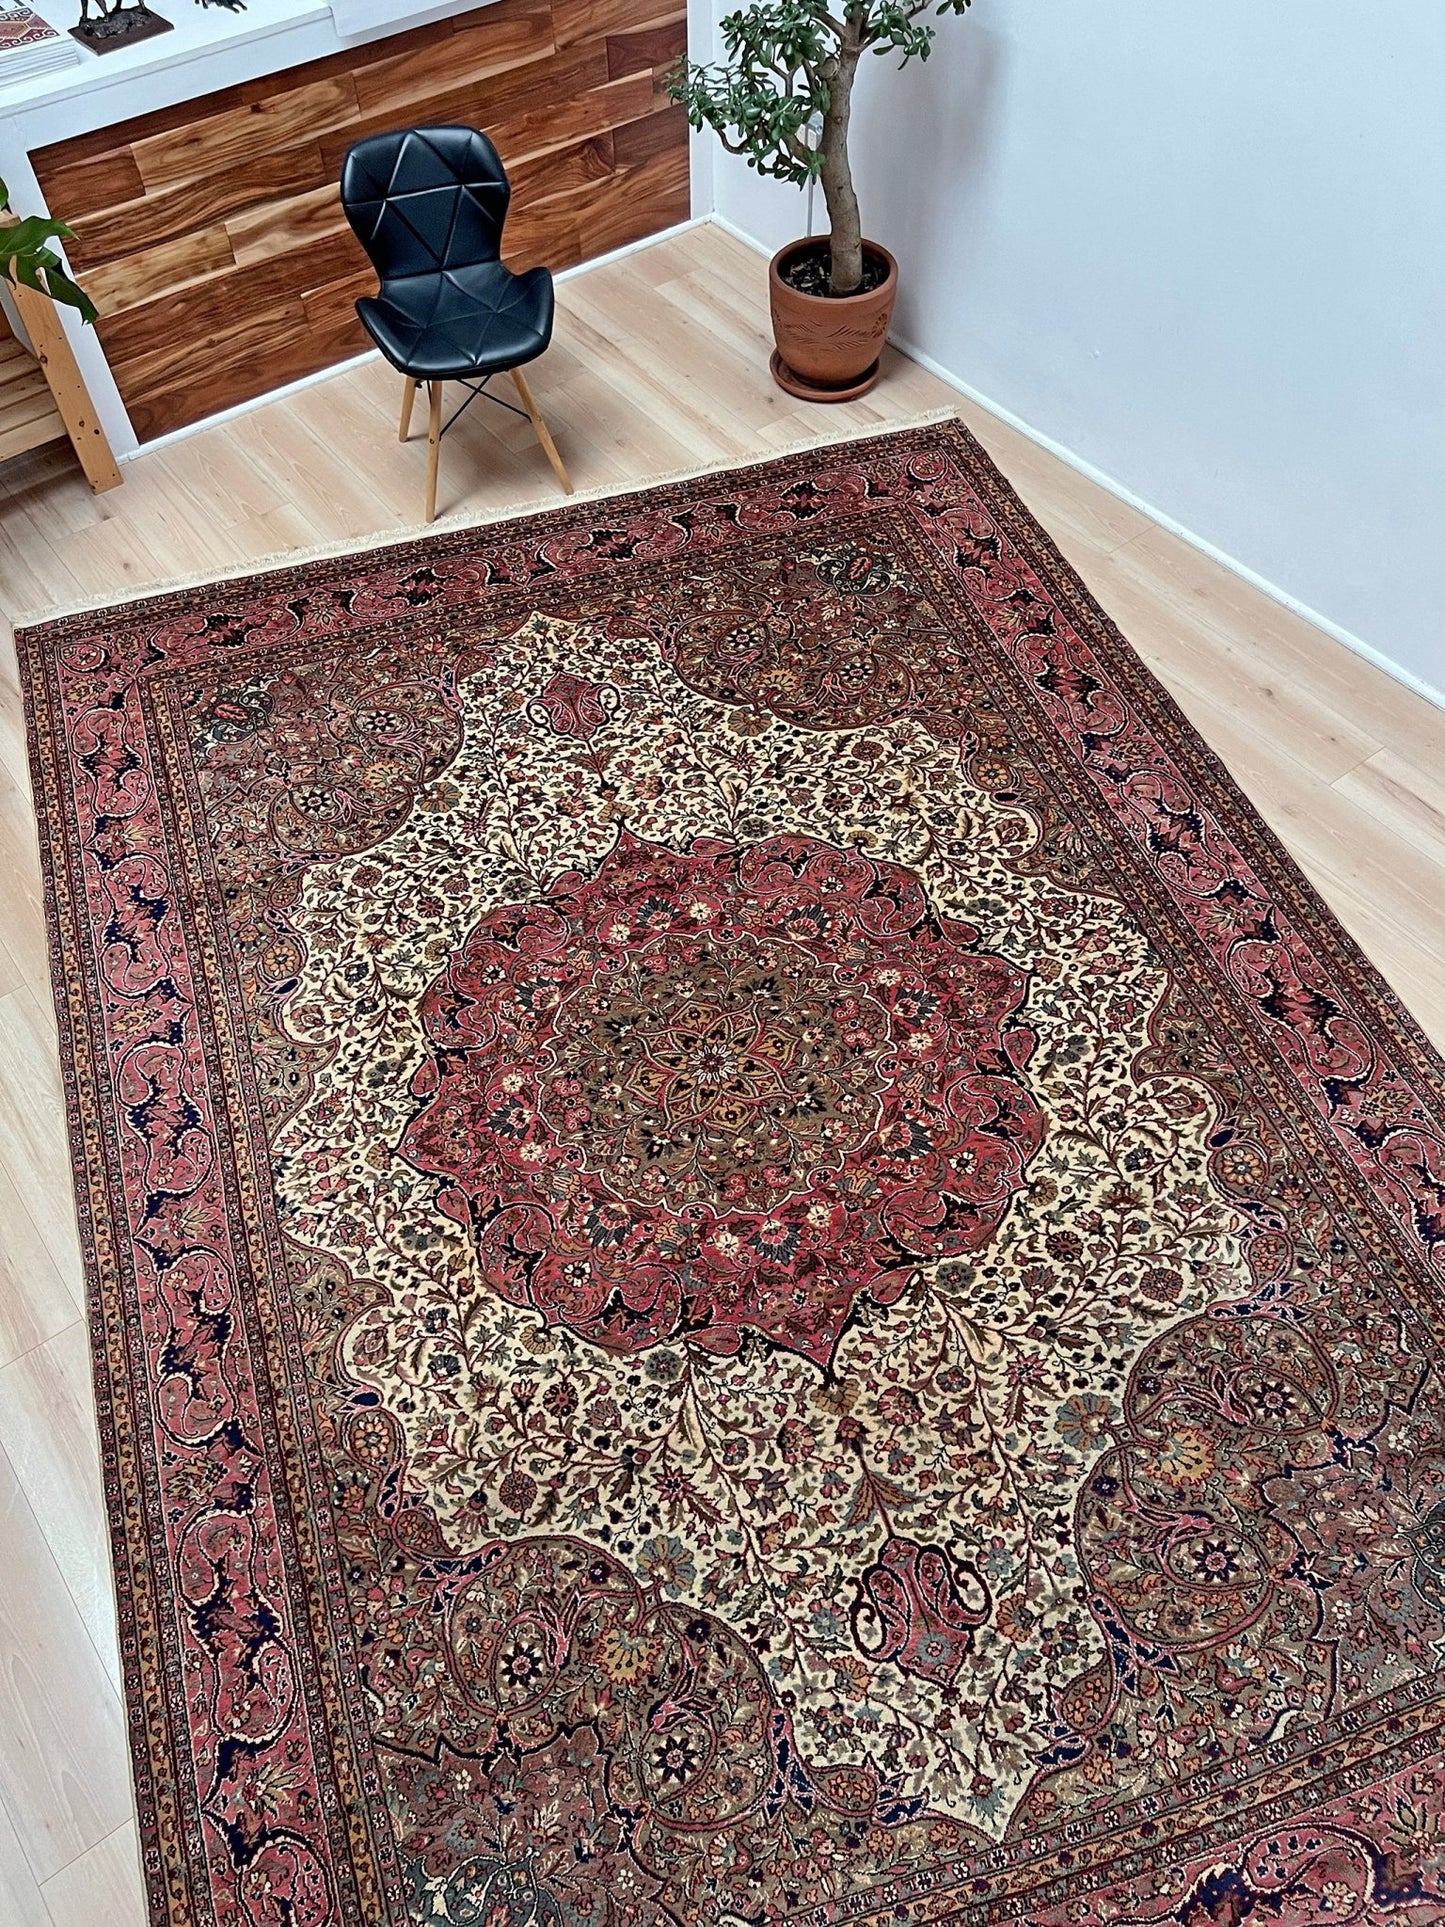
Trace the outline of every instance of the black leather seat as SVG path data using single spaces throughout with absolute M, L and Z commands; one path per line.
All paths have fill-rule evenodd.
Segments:
M 430 273 L 384 280 L 378 297 L 360 299 L 355 305 L 365 328 L 389 361 L 403 373 L 418 379 L 442 379 L 509 370 L 535 359 L 550 344 L 555 298 L 550 273 L 539 267 L 517 276 L 496 260 Z
M 420 379 L 452 378 L 506 370 L 537 358 L 550 343 L 554 306 L 552 277 L 545 267 L 516 276 L 498 258 L 511 189 L 495 147 L 484 134 L 464 126 L 409 129 L 370 137 L 350 148 L 343 165 L 341 197 L 349 222 L 376 269 L 381 283 L 378 296 L 357 301 L 357 313 L 380 350 L 402 373 Z
M 491 376 L 509 371 L 549 459 L 568 493 L 571 485 L 518 369 L 542 354 L 551 341 L 554 313 L 553 277 L 544 266 L 516 275 L 499 258 L 511 190 L 497 151 L 487 136 L 469 127 L 445 126 L 400 130 L 369 137 L 351 147 L 342 165 L 341 198 L 347 218 L 380 277 L 378 293 L 355 303 L 360 321 L 387 360 L 407 378 L 402 417 L 402 440 L 407 438 L 414 387 L 423 380 L 430 385 L 431 407 L 428 520 L 434 511 L 436 451 L 440 438 L 440 384 L 446 380 L 465 380 L 479 394 Z

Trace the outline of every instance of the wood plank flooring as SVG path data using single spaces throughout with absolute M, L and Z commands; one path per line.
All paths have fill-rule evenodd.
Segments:
M 141 1927 L 142 1915 L 81 1307 L 82 1283 L 65 1150 L 18 689 L 7 633 L 0 673 L 0 1927 Z M 974 407 L 962 413 L 1435 1041 L 1445 1041 L 1445 716 Z M 64 451 L 41 452 L 0 469 L 0 595 L 5 613 L 115 595 L 176 574 L 218 573 L 279 550 L 396 531 L 419 517 L 426 444 L 397 445 L 398 377 L 373 362 L 126 465 L 124 488 L 93 498 Z M 715 228 L 701 228 L 562 284 L 556 344 L 535 372 L 534 389 L 579 489 L 626 484 L 958 403 L 951 390 L 897 356 L 873 397 L 829 413 L 789 401 L 767 378 L 763 263 Z M 440 508 L 486 512 L 555 502 L 553 478 L 527 424 L 477 404 L 444 443 Z

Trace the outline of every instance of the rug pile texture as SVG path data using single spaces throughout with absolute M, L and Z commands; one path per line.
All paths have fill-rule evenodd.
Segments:
M 823 1927 L 828 1923 L 1426 1923 L 1444 1920 L 1445 1441 L 1440 1378 L 1445 1192 L 1440 1063 L 968 434 L 947 423 L 603 502 L 57 620 L 21 636 L 147 1875 L 155 1921 L 210 1927 Z

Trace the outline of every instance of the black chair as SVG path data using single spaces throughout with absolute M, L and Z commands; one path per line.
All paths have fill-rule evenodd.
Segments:
M 520 369 L 543 353 L 551 340 L 554 312 L 553 278 L 544 266 L 516 275 L 498 257 L 511 190 L 496 149 L 486 136 L 471 128 L 446 126 L 388 132 L 362 140 L 348 150 L 342 167 L 341 197 L 346 216 L 381 279 L 378 295 L 356 301 L 358 317 L 381 352 L 405 377 L 399 439 L 408 440 L 416 387 L 425 380 L 429 391 L 429 442 L 426 520 L 435 516 L 439 446 L 442 435 L 496 374 L 510 373 L 523 408 L 488 393 L 485 398 L 528 418 L 566 494 L 573 488 Z M 460 380 L 470 392 L 446 424 L 442 423 L 442 391 L 446 380 Z

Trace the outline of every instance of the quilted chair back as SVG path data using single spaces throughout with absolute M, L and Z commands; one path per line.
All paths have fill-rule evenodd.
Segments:
M 476 130 L 455 125 L 394 131 L 366 138 L 349 149 L 342 172 L 341 199 L 348 220 L 383 282 L 497 260 L 511 190 L 493 142 Z

